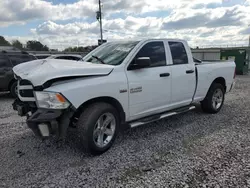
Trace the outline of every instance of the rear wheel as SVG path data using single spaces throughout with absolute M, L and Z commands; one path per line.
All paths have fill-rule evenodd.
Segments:
M 105 103 L 94 103 L 84 110 L 79 119 L 77 124 L 80 141 L 81 146 L 83 146 L 84 150 L 92 154 L 96 155 L 101 154 L 108 150 L 112 146 L 117 134 L 120 123 L 118 114 L 116 110 L 112 105 Z
M 10 93 L 12 97 L 17 98 L 17 81 L 15 81 L 11 84 L 10 89 Z
M 224 103 L 225 94 L 225 90 L 223 86 L 221 84 L 217 83 L 213 83 L 210 88 L 207 94 L 205 99 L 201 102 L 201 106 L 203 111 L 209 113 L 218 113 L 221 109 Z

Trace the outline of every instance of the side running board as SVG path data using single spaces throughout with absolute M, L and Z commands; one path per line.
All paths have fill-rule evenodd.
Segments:
M 178 114 L 182 113 L 195 109 L 196 107 L 192 105 L 193 106 L 189 106 L 180 108 L 174 110 L 159 114 L 155 115 L 140 119 L 135 121 L 129 122 L 130 127 L 132 128 L 143 125 L 149 123 L 162 119 L 168 117 Z

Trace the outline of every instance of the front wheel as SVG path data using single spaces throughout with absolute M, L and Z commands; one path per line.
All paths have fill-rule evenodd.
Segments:
M 79 119 L 77 124 L 78 130 L 78 134 L 80 139 L 80 143 L 86 151 L 94 155 L 98 155 L 103 153 L 109 149 L 112 146 L 117 134 L 120 123 L 118 114 L 116 110 L 112 105 L 105 103 L 95 103 L 86 108 L 81 115 Z
M 211 113 L 218 113 L 221 109 L 224 103 L 225 95 L 225 90 L 223 86 L 221 84 L 217 83 L 213 83 L 210 88 L 205 98 L 201 103 L 201 107 L 204 112 Z

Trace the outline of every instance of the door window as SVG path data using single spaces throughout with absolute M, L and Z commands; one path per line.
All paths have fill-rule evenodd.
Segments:
M 72 60 L 78 61 L 82 58 L 74 56 L 73 56 L 70 57 L 71 59 Z
M 32 55 L 29 55 L 30 61 L 35 60 L 37 60 L 36 56 Z
M 54 59 L 68 60 L 79 60 L 80 58 L 73 56 L 59 56 Z
M 44 59 L 50 56 L 48 55 L 37 55 L 36 58 L 39 59 Z
M 59 56 L 54 59 L 68 60 L 69 60 L 68 56 Z
M 0 68 L 7 67 L 11 67 L 11 65 L 8 58 L 4 55 L 0 55 Z
M 174 66 L 175 65 L 184 64 L 188 64 L 188 59 L 186 51 L 184 46 L 183 43 L 179 42 L 169 42 L 169 44 L 172 56 Z
M 136 56 L 136 59 L 140 57 L 149 57 L 151 61 L 151 66 L 149 67 L 153 67 L 166 66 L 166 56 L 165 52 L 164 43 L 162 42 L 150 42 L 146 44 L 140 49 L 140 50 Z
M 71 56 L 67 56 L 66 59 L 69 60 L 75 60 L 74 57 Z

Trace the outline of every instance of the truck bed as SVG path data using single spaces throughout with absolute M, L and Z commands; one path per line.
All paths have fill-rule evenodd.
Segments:
M 232 61 L 202 61 L 202 63 L 200 63 L 196 64 L 197 80 L 197 88 L 194 99 L 195 101 L 199 101 L 203 99 L 207 92 L 211 84 L 216 78 L 220 77 L 226 80 L 226 92 L 228 92 L 229 91 L 234 79 L 235 65 L 236 64 Z
M 227 63 L 232 61 L 226 60 L 204 60 L 206 61 L 201 61 L 200 65 L 201 63 L 201 65 L 204 64 L 218 63 Z

